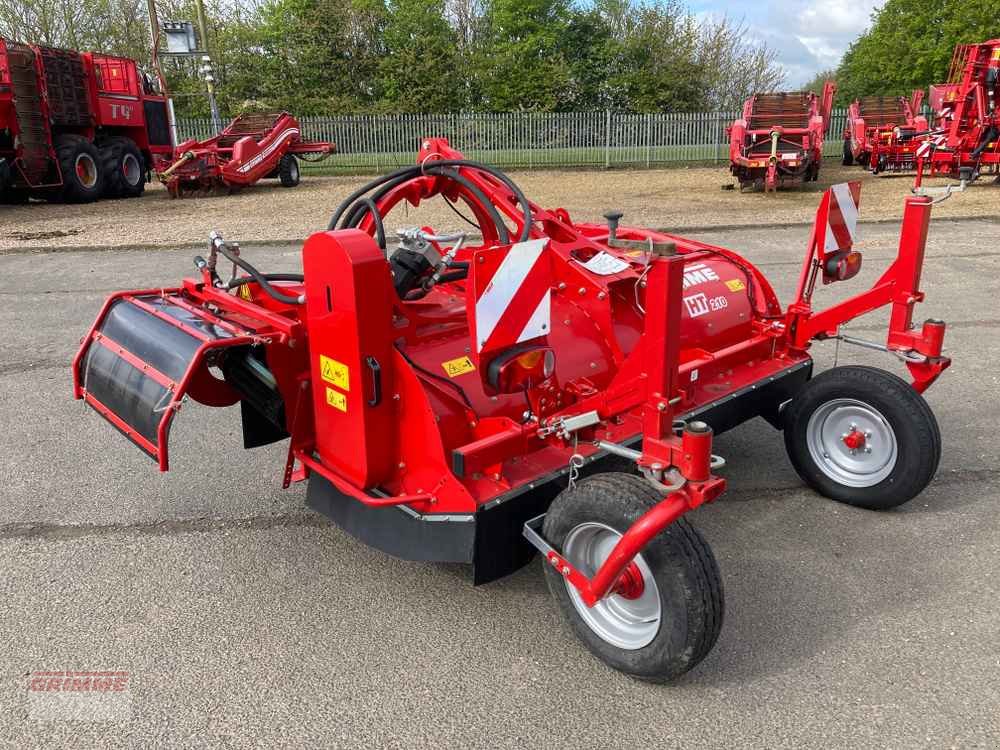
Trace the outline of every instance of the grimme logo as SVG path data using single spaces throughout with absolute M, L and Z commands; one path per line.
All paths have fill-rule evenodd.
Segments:
M 44 720 L 110 721 L 125 720 L 131 716 L 131 697 L 128 671 L 36 671 L 29 675 L 27 689 L 30 715 L 35 719 Z

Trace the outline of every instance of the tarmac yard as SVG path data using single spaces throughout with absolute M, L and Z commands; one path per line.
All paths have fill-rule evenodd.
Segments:
M 675 684 L 660 686 L 633 681 L 593 659 L 562 622 L 536 562 L 503 581 L 473 589 L 463 567 L 405 563 L 368 548 L 304 507 L 304 487 L 280 490 L 284 444 L 243 452 L 237 411 L 187 405 L 170 434 L 172 472 L 162 476 L 145 456 L 71 396 L 70 359 L 105 296 L 113 290 L 171 284 L 193 272 L 190 249 L 4 255 L 0 265 L 0 571 L 0 747 L 542 747 L 995 748 L 1000 746 L 1000 402 L 1000 224 L 989 218 L 955 220 L 940 216 L 932 222 L 917 318 L 942 317 L 950 323 L 944 345 L 954 364 L 926 394 L 941 426 L 945 449 L 937 478 L 923 494 L 896 512 L 874 513 L 833 503 L 804 488 L 785 456 L 781 436 L 759 419 L 718 438 L 715 451 L 726 457 L 729 488 L 720 501 L 691 515 L 718 557 L 726 589 L 726 620 L 718 645 L 702 664 Z M 117 716 L 103 722 L 41 717 L 29 687 L 33 673 L 52 670 L 126 671 L 127 682 Z M 705 231 L 695 236 L 742 252 L 766 271 L 784 301 L 794 289 L 809 230 L 808 226 Z M 865 265 L 860 278 L 826 290 L 842 294 L 871 282 L 895 251 L 897 225 L 861 225 Z M 818 364 L 868 363 L 902 372 L 899 361 L 874 352 L 827 342 L 814 348 Z M 298 248 L 245 246 L 242 255 L 268 272 L 298 270 Z M 881 338 L 885 317 L 875 314 L 852 325 L 850 334 Z

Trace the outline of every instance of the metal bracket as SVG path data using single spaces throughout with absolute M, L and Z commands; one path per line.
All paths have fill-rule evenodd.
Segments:
M 860 347 L 892 354 L 904 362 L 919 363 L 927 362 L 927 357 L 919 353 L 912 350 L 907 350 L 891 349 L 883 344 L 842 334 L 830 337 L 845 343 L 855 345 Z

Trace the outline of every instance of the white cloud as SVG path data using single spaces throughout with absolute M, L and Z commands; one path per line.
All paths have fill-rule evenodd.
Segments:
M 778 61 L 787 71 L 787 85 L 793 88 L 806 82 L 821 70 L 835 67 L 852 41 L 869 26 L 872 10 L 881 6 L 884 0 L 773 0 L 766 5 L 736 0 L 693 0 L 691 8 L 700 17 L 716 17 L 725 15 L 734 20 L 743 20 L 750 36 L 775 50 Z

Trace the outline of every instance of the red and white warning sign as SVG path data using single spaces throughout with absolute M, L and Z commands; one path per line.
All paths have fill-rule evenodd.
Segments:
M 547 238 L 513 244 L 509 247 L 484 250 L 476 253 L 472 265 L 471 293 L 470 304 L 474 304 L 472 318 L 476 354 L 506 348 L 529 340 L 547 335 L 551 328 L 551 289 L 553 281 L 551 266 L 547 251 Z
M 840 250 L 849 250 L 857 238 L 857 224 L 859 212 L 861 185 L 860 181 L 836 184 L 830 187 L 821 203 L 817 220 L 822 220 L 825 208 L 825 227 L 823 248 L 825 254 L 834 253 Z

